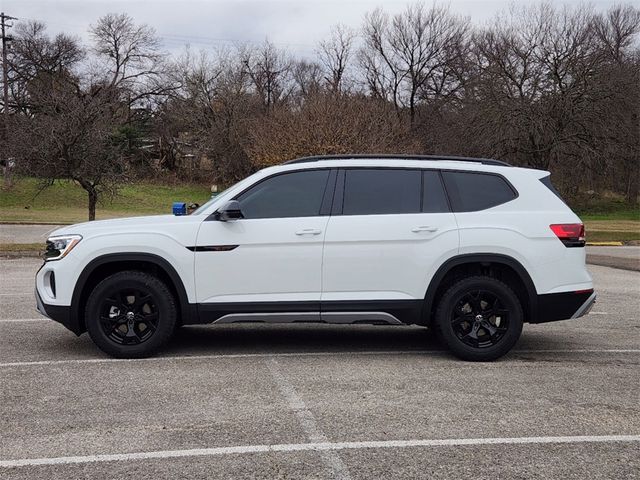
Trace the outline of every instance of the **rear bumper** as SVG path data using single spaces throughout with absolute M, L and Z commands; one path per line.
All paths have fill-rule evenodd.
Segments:
M 538 313 L 537 318 L 533 319 L 531 323 L 542 323 L 561 320 L 578 318 L 585 315 L 589 312 L 596 300 L 596 293 L 591 289 L 572 292 L 566 292 L 550 294 L 538 295 Z

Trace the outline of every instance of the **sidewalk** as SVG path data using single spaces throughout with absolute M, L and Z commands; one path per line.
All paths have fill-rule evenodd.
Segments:
M 9 224 L 0 224 L 0 244 L 7 243 L 29 244 L 30 243 L 44 243 L 50 232 L 62 227 L 59 225 L 31 225 Z
M 640 271 L 640 246 L 626 246 L 624 247 L 587 247 L 587 263 L 591 264 L 636 271 Z

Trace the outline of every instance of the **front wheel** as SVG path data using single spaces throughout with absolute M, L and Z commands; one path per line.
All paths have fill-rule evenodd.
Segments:
M 142 271 L 122 271 L 105 278 L 93 289 L 86 304 L 85 319 L 87 330 L 94 343 L 102 350 L 110 355 L 120 358 L 138 358 L 151 355 L 168 342 L 173 333 L 176 322 L 177 312 L 174 298 L 167 286 L 155 276 Z
M 457 282 L 446 291 L 439 301 L 434 321 L 436 333 L 443 344 L 447 346 L 453 354 L 462 359 L 472 361 L 491 361 L 503 356 L 513 347 L 519 338 L 523 327 L 523 311 L 517 295 L 505 284 L 494 278 L 477 276 L 463 279 Z

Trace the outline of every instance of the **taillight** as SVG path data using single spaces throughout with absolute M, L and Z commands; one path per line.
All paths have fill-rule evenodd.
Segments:
M 583 224 L 579 223 L 577 224 L 554 224 L 550 225 L 550 228 L 566 247 L 585 247 L 585 229 Z

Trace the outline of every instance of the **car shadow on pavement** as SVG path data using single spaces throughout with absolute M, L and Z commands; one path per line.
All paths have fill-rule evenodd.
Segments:
M 179 329 L 168 347 L 172 355 L 186 352 L 200 354 L 223 353 L 268 353 L 283 352 L 294 353 L 317 352 L 390 351 L 441 350 L 431 332 L 423 327 L 372 326 L 296 325 L 276 325 L 245 324 L 241 325 L 207 326 L 186 326 Z
M 179 328 L 170 342 L 157 356 L 223 355 L 246 354 L 311 354 L 319 352 L 345 353 L 354 352 L 400 352 L 404 353 L 419 352 L 433 352 L 440 356 L 444 349 L 437 341 L 433 332 L 426 328 L 415 326 L 375 326 L 367 325 L 345 326 L 314 324 L 275 325 L 254 324 L 238 324 L 234 325 L 196 325 Z M 29 335 L 28 339 L 34 351 L 38 352 L 38 358 L 28 358 L 33 360 L 48 359 L 61 359 L 60 355 L 84 359 L 105 357 L 85 333 L 80 338 L 60 328 L 59 335 L 44 336 L 40 335 Z M 521 358 L 523 354 L 531 355 L 535 349 L 546 355 L 545 351 L 595 347 L 582 344 L 580 338 L 571 338 L 558 332 L 525 328 L 522 337 L 514 349 L 506 358 Z M 20 344 L 19 353 L 25 353 L 24 344 Z

